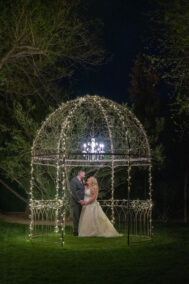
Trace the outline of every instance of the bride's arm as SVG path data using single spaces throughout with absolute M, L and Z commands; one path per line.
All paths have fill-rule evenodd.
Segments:
M 97 188 L 93 190 L 95 191 L 94 192 L 92 196 L 89 200 L 84 202 L 84 205 L 87 205 L 93 202 L 97 197 L 98 192 Z

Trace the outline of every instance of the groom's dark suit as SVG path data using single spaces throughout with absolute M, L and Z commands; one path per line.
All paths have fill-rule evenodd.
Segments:
M 71 194 L 71 205 L 73 213 L 73 231 L 74 235 L 78 235 L 78 225 L 81 211 L 82 207 L 79 201 L 84 199 L 84 186 L 82 182 L 76 177 L 75 177 L 71 180 L 70 184 Z

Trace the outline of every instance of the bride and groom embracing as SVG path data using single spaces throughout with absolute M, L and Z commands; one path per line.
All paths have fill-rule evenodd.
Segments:
M 98 189 L 98 183 L 95 177 L 92 176 L 88 178 L 86 184 L 84 185 L 85 171 L 79 171 L 76 177 L 73 178 L 70 183 L 71 195 L 71 204 L 73 215 L 73 232 L 74 236 L 85 237 L 118 237 L 123 235 L 118 233 L 112 224 L 103 211 L 97 199 L 99 187 Z

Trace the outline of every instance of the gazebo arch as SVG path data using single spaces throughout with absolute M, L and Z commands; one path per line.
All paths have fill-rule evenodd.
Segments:
M 142 125 L 132 112 L 126 107 L 103 97 L 87 95 L 68 102 L 63 104 L 46 118 L 41 127 L 38 131 L 33 143 L 31 150 L 31 168 L 30 191 L 30 239 L 45 232 L 48 233 L 52 227 L 52 221 L 54 225 L 55 234 L 61 231 L 61 243 L 64 243 L 66 213 L 69 207 L 69 189 L 68 182 L 75 169 L 89 169 L 93 171 L 98 170 L 102 173 L 104 169 L 108 169 L 109 185 L 103 190 L 104 197 L 98 200 L 105 211 L 109 212 L 112 223 L 116 225 L 118 218 L 120 223 L 124 223 L 127 228 L 128 244 L 130 234 L 151 237 L 152 231 L 152 191 L 151 168 L 151 152 L 147 136 Z M 145 194 L 132 200 L 131 195 L 131 181 L 132 169 L 141 167 L 145 169 L 148 175 L 148 188 Z M 127 176 L 127 194 L 126 198 L 115 198 L 115 176 L 118 169 L 124 171 Z M 49 226 L 49 220 L 51 220 L 51 226 Z

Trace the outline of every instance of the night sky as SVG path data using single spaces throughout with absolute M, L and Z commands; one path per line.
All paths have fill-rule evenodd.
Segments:
M 120 103 L 127 102 L 128 100 L 128 90 L 130 79 L 129 73 L 130 74 L 136 54 L 142 51 L 144 42 L 143 44 L 142 36 L 144 31 L 145 24 L 143 13 L 146 8 L 142 1 L 106 0 L 100 1 L 93 1 L 93 14 L 100 18 L 104 24 L 103 33 L 103 38 L 104 46 L 107 52 L 112 57 L 110 61 L 104 65 L 99 67 L 92 71 L 90 70 L 83 72 L 78 76 L 75 91 L 76 96 L 81 96 L 87 94 L 97 94 L 114 100 Z

